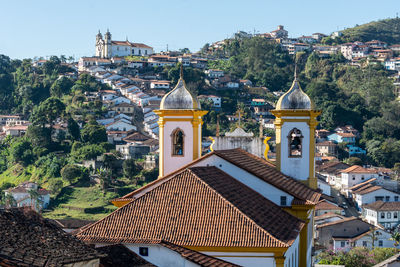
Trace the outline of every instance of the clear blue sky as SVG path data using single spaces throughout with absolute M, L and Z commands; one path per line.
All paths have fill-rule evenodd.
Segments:
M 0 29 L 0 53 L 15 58 L 56 55 L 90 56 L 94 54 L 95 36 L 99 28 L 103 34 L 109 28 L 113 36 L 113 40 L 125 40 L 127 36 L 132 42 L 142 42 L 154 47 L 156 51 L 165 50 L 168 43 L 170 50 L 187 47 L 195 52 L 205 44 L 226 38 L 238 30 L 264 32 L 271 32 L 281 23 L 289 32 L 289 36 L 294 37 L 319 32 L 328 34 L 336 30 L 372 21 L 396 16 L 396 12 L 400 12 L 399 0 L 374 1 L 370 0 L 338 0 L 334 1 L 320 0 L 216 0 L 157 0 L 123 0 L 119 1 L 87 0 L 9 0 L 1 2 Z

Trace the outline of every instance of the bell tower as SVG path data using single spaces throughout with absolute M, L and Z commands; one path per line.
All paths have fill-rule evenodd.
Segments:
M 202 144 L 201 145 L 202 135 L 201 126 L 203 122 L 201 117 L 208 113 L 201 109 L 199 101 L 186 87 L 185 81 L 183 79 L 183 70 L 181 65 L 180 78 L 175 88 L 165 95 L 161 101 L 159 110 L 153 110 L 159 117 L 158 123 L 159 125 L 159 177 L 162 177 L 193 161 L 201 156 L 201 152 Z
M 104 49 L 104 53 L 103 57 L 107 58 L 111 58 L 112 56 L 112 42 L 111 38 L 112 38 L 111 34 L 107 28 L 107 33 L 106 31 L 104 42 L 105 42 Z
M 298 180 L 303 182 L 313 189 L 317 189 L 317 180 L 315 176 L 315 128 L 318 124 L 316 117 L 322 112 L 315 110 L 315 106 L 307 94 L 303 92 L 295 75 L 291 88 L 285 94 L 281 96 L 277 103 L 275 110 L 271 111 L 276 117 L 274 124 L 276 128 L 276 166 L 279 171 Z

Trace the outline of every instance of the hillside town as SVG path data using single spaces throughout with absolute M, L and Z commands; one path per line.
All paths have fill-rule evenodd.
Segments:
M 45 160 L 40 160 L 50 149 L 37 150 L 21 146 L 20 161 L 9 173 L 18 173 L 19 180 L 0 182 L 3 196 L 0 212 L 0 266 L 85 266 L 277 266 L 281 267 L 316 266 L 325 252 L 344 253 L 357 248 L 396 248 L 395 254 L 399 255 L 400 223 L 400 172 L 398 164 L 387 168 L 367 160 L 370 147 L 363 142 L 362 128 L 339 122 L 328 129 L 318 125 L 322 111 L 316 107 L 311 95 L 303 91 L 301 71 L 295 61 L 290 87 L 280 90 L 258 82 L 247 76 L 238 77 L 213 66 L 229 60 L 222 52 L 232 41 L 258 38 L 278 46 L 291 58 L 302 53 L 315 55 L 322 59 L 341 56 L 345 65 L 360 69 L 369 66 L 378 66 L 389 73 L 396 100 L 400 91 L 400 44 L 389 44 L 378 40 L 327 45 L 325 41 L 341 37 L 341 30 L 328 35 L 320 33 L 292 38 L 282 24 L 275 30 L 265 33 L 251 33 L 239 31 L 230 38 L 209 44 L 196 53 L 184 50 L 156 52 L 150 44 L 114 40 L 110 30 L 94 36 L 93 56 L 80 57 L 77 62 L 64 60 L 56 64 L 69 70 L 58 74 L 56 82 L 71 81 L 71 87 L 82 87 L 58 96 L 65 105 L 62 115 L 37 116 L 39 108 L 0 115 L 0 138 L 4 144 L 12 144 L 12 140 L 33 139 L 32 128 L 49 129 L 50 143 L 58 143 L 50 154 L 56 158 L 69 157 L 58 172 L 62 178 L 57 186 L 35 174 Z M 60 196 L 71 194 L 75 188 L 98 187 L 104 198 L 108 193 L 107 205 L 78 207 L 73 206 Z M 32 71 L 39 73 L 55 60 L 50 58 L 31 61 Z M 103 217 L 72 217 L 78 211 L 91 215 L 101 210 Z M 28 149 L 40 156 L 24 165 Z M 73 139 L 71 127 L 74 123 L 81 138 Z M 396 266 L 397 258 L 389 258 L 386 266 Z M 70 213 L 51 213 L 58 208 L 67 209 Z M 101 141 L 97 130 L 105 131 L 106 139 Z M 195 75 L 199 75 L 198 83 L 188 83 Z M 131 163 L 136 175 L 127 175 Z M 94 84 L 94 90 L 83 90 L 89 83 Z M 9 153 L 4 158 L 17 158 L 17 153 Z M 10 246 L 18 240 L 24 241 L 17 247 Z M 201 83 L 203 89 L 193 88 Z

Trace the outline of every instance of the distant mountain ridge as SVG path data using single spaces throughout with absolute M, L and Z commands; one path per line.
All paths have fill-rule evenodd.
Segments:
M 364 42 L 374 40 L 378 40 L 386 42 L 389 45 L 400 44 L 400 18 L 393 18 L 389 19 L 385 19 L 364 24 L 349 28 L 342 31 L 343 35 L 341 39 L 349 42 L 360 41 Z

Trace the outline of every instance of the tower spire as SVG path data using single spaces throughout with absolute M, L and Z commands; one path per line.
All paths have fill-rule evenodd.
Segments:
M 295 64 L 294 75 L 294 79 L 297 80 L 297 63 L 295 59 Z
M 181 63 L 180 68 L 180 79 L 184 80 L 183 79 L 183 66 Z

